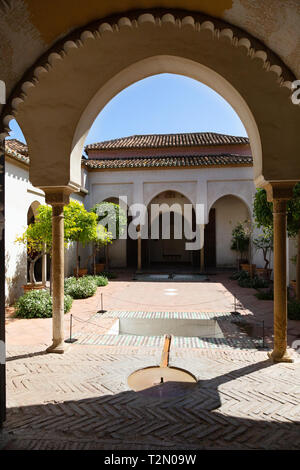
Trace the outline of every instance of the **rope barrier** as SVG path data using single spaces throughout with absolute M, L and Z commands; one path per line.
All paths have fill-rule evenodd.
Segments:
M 144 306 L 157 307 L 161 307 L 165 308 L 167 306 L 165 305 L 159 304 L 155 304 L 151 303 L 151 304 L 136 302 L 132 300 L 121 299 L 114 297 L 111 295 L 106 293 L 106 295 L 112 299 L 117 301 L 120 302 L 124 302 L 137 305 Z M 185 307 L 208 304 L 212 302 L 210 299 L 209 301 L 193 303 L 189 304 L 177 304 L 173 306 L 176 308 Z

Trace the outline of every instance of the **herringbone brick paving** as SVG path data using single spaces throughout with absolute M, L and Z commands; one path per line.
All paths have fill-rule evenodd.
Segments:
M 142 392 L 136 393 L 129 390 L 126 380 L 129 374 L 139 368 L 160 363 L 161 348 L 121 346 L 90 346 L 73 344 L 64 355 L 44 355 L 45 344 L 38 347 L 15 347 L 8 351 L 7 376 L 8 413 L 5 428 L 5 447 L 24 449 L 262 449 L 300 449 L 300 363 L 272 365 L 267 359 L 265 351 L 248 350 L 196 349 L 171 348 L 170 365 L 185 368 L 197 376 L 198 382 L 189 392 L 164 399 L 151 398 Z

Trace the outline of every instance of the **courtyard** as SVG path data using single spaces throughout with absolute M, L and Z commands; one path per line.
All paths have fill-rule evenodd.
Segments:
M 156 450 L 159 456 L 175 450 L 300 450 L 300 161 L 299 157 L 300 95 L 299 41 L 300 9 L 298 0 L 274 0 L 170 1 L 137 0 L 73 2 L 69 0 L 0 0 L 0 450 L 104 450 L 115 451 Z
M 96 296 L 83 300 L 75 300 L 70 313 L 65 315 L 65 338 L 69 337 L 70 314 L 74 315 L 72 336 L 78 340 L 70 345 L 64 355 L 45 354 L 51 328 L 51 319 L 14 319 L 8 310 L 6 324 L 7 344 L 7 379 L 8 407 L 2 445 L 4 449 L 280 449 L 300 449 L 299 428 L 300 406 L 300 362 L 297 352 L 290 347 L 293 341 L 300 337 L 299 321 L 288 321 L 288 350 L 296 362 L 289 364 L 273 364 L 267 357 L 267 353 L 272 347 L 272 302 L 258 300 L 254 295 L 254 289 L 240 288 L 227 272 L 208 276 L 209 280 L 201 282 L 137 282 L 134 273 L 123 272 L 107 286 L 98 288 Z M 187 389 L 176 388 L 173 394 L 169 382 L 153 386 L 153 390 L 135 392 L 129 389 L 127 378 L 135 370 L 159 364 L 163 345 L 163 336 L 120 335 L 113 333 L 115 322 L 121 318 L 154 318 L 158 316 L 172 318 L 174 323 L 179 319 L 216 318 L 224 337 L 204 339 L 172 336 L 168 365 L 187 370 L 196 377 L 197 383 Z M 262 320 L 265 324 L 264 346 L 262 342 Z M 233 314 L 235 295 L 238 314 Z M 102 306 L 101 294 L 105 313 L 98 313 Z

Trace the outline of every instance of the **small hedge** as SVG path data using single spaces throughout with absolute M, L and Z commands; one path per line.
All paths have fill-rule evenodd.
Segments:
M 266 291 L 260 291 L 255 294 L 254 295 L 258 298 L 256 299 L 263 300 L 273 300 L 274 298 L 274 296 L 273 289 L 270 289 Z
M 295 300 L 293 301 L 288 302 L 288 318 L 291 320 L 300 320 L 300 302 Z
M 112 279 L 116 279 L 118 277 L 116 273 L 114 272 L 107 271 L 103 271 L 101 274 L 101 276 L 103 276 L 107 278 L 108 280 Z
M 95 280 L 88 276 L 83 277 L 79 278 L 72 277 L 65 279 L 64 285 L 65 293 L 69 295 L 74 299 L 84 299 L 90 297 L 94 295 L 97 289 L 97 284 Z
M 21 318 L 48 318 L 52 317 L 52 299 L 48 290 L 34 290 L 27 292 L 22 296 L 18 300 L 15 305 L 16 309 L 15 316 Z M 65 294 L 64 301 L 64 313 L 69 312 L 71 308 L 73 300 L 71 296 Z
M 88 275 L 83 277 L 86 279 L 89 279 L 97 283 L 97 287 L 106 286 L 108 283 L 108 279 L 106 276 L 102 275 Z
M 237 280 L 240 287 L 247 288 L 264 288 L 269 286 L 269 281 L 265 280 L 261 278 L 256 275 L 255 274 L 253 278 L 251 278 L 249 273 L 245 271 L 239 271 L 241 272 L 234 273 L 231 277 L 231 279 Z

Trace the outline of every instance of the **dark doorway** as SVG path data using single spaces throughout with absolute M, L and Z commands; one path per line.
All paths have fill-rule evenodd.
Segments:
M 216 212 L 214 208 L 211 208 L 209 215 L 209 223 L 205 226 L 204 239 L 204 249 L 205 267 L 207 268 L 212 267 L 216 267 Z
M 136 268 L 137 267 L 138 249 L 137 244 L 137 240 L 133 239 L 132 238 L 128 236 L 127 239 L 127 266 Z M 129 226 L 133 218 L 133 217 L 128 215 L 127 218 L 127 222 L 128 226 Z

